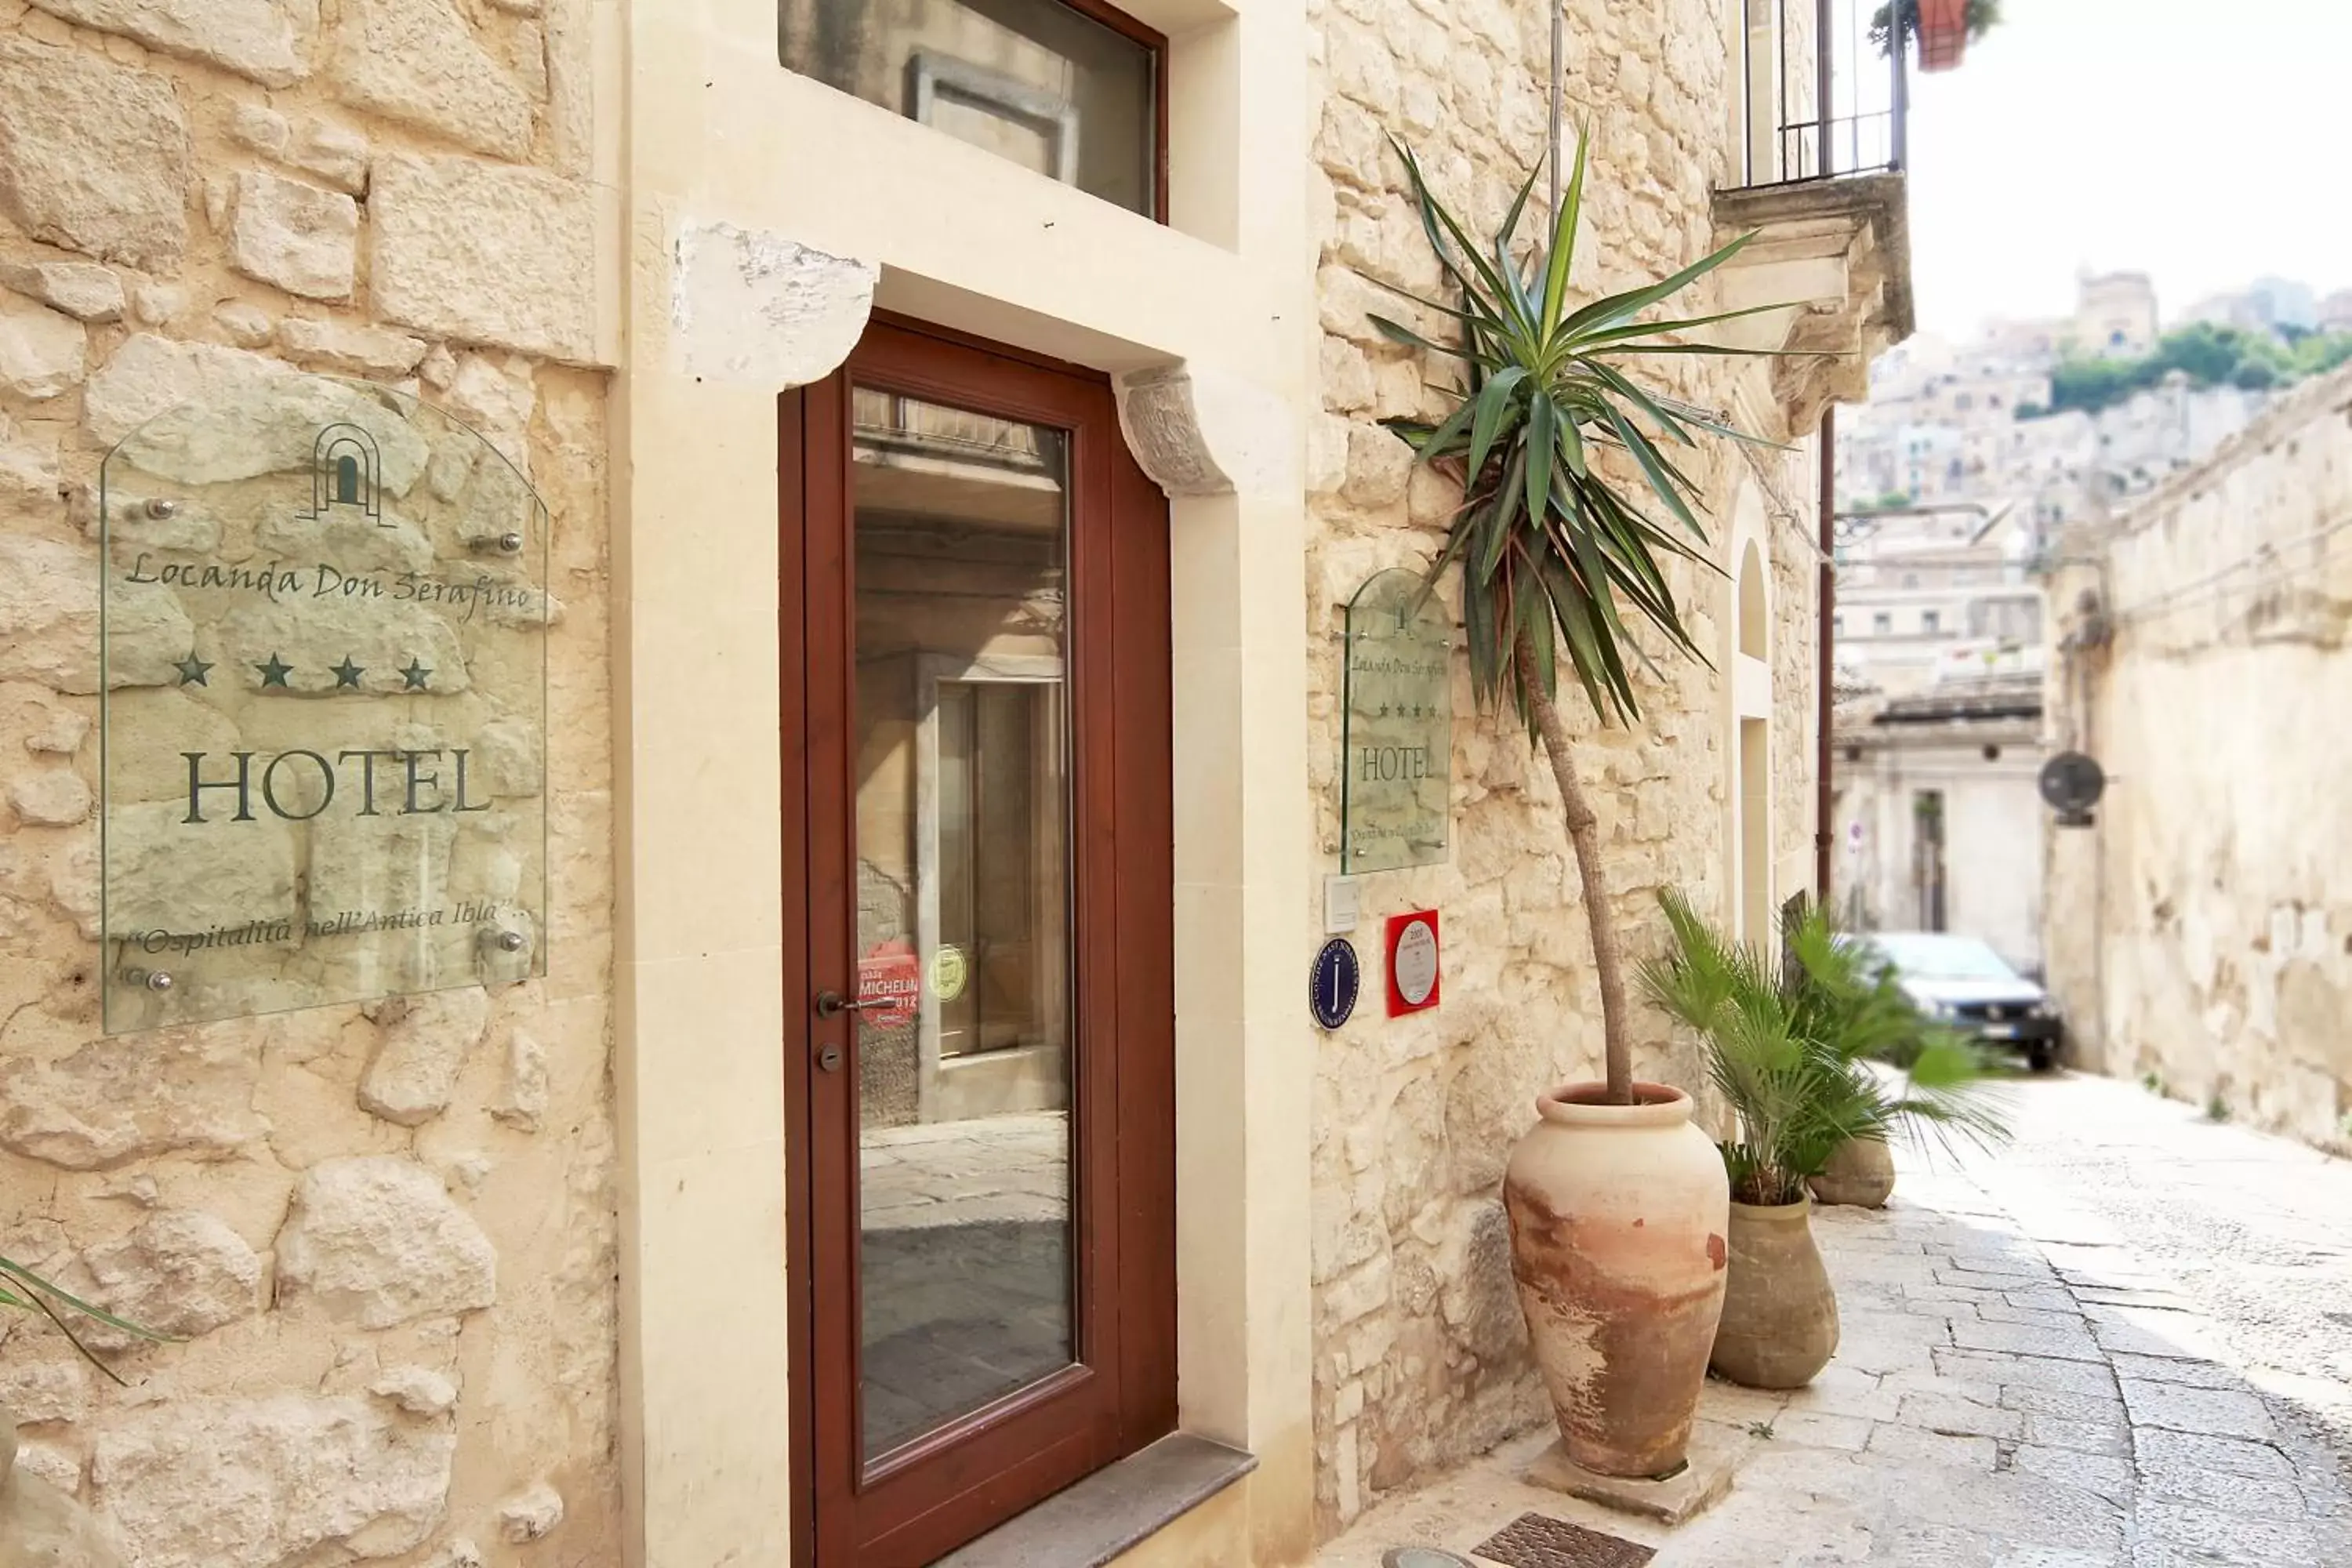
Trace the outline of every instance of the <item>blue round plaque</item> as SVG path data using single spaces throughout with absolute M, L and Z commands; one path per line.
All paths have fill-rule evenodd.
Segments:
M 1326 1030 L 1337 1029 L 1349 1018 L 1357 1002 L 1360 980 L 1360 963 L 1352 944 L 1344 937 L 1335 937 L 1326 942 L 1318 953 L 1311 973 L 1310 1004 L 1317 1023 Z

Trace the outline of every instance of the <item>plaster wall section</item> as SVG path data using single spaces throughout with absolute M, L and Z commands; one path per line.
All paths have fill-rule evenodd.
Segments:
M 2352 830 L 2340 784 L 2347 755 L 2340 727 L 2316 721 L 2352 673 L 2352 374 L 2339 373 L 2294 393 L 2242 434 L 2111 525 L 2069 531 L 2052 592 L 2065 641 L 2051 678 L 2050 704 L 2062 741 L 2091 752 L 2112 781 L 2091 828 L 2051 828 L 2046 940 L 2053 975 L 2084 1059 L 2116 1076 L 2145 1078 L 2189 1102 L 2339 1152 L 2352 1150 L 2352 1064 L 2341 1022 L 2352 999 L 2352 907 L 2342 879 Z M 2092 602 L 2102 609 L 2107 637 L 2084 639 Z
M 478 6 L 452 0 L 232 0 L 195 6 L 124 0 L 0 0 L 0 1251 L 185 1342 L 102 1345 L 129 1387 L 92 1373 L 52 1328 L 12 1313 L 0 1351 L 0 1399 L 22 1423 L 20 1465 L 93 1506 L 145 1568 L 259 1568 L 289 1562 L 520 1563 L 534 1541 L 574 1562 L 617 1560 L 614 1139 L 608 1056 L 613 951 L 606 501 L 607 270 L 598 264 L 591 0 Z M 293 370 L 376 381 L 443 406 L 530 476 L 551 513 L 544 777 L 551 900 L 544 980 L 103 1037 L 99 1013 L 98 471 L 108 447 L 145 417 Z M 142 740 L 178 748 L 163 720 Z
M 784 1275 L 783 940 L 779 830 L 786 763 L 775 743 L 777 641 L 794 612 L 776 555 L 777 397 L 835 370 L 877 310 L 1106 373 L 1115 380 L 1129 447 L 1171 498 L 1178 976 L 1178 1135 L 1181 1421 L 1186 1429 L 1250 1448 L 1260 1465 L 1220 1506 L 1255 1563 L 1297 1563 L 1312 1548 L 1308 1354 L 1306 1000 L 1292 965 L 1306 939 L 1300 466 L 1312 308 L 1298 224 L 1306 42 L 1297 0 L 1133 0 L 1122 9 L 1169 38 L 1171 221 L 1165 226 L 781 67 L 773 0 L 667 0 L 629 8 L 627 314 L 633 365 L 616 402 L 616 438 L 630 465 L 616 526 L 616 620 L 626 669 L 619 784 L 624 899 L 619 1098 L 631 1171 L 622 1196 L 625 1484 L 646 1561 L 715 1561 L 780 1535 L 793 1478 Z M 747 737 L 714 760 L 709 733 Z M 686 1052 L 701 1072 L 667 1070 Z
M 1443 864 L 1362 878 L 1365 1000 L 1349 1024 L 1318 1040 L 1313 1123 L 1317 1519 L 1328 1534 L 1370 1505 L 1547 1417 L 1513 1290 L 1499 1176 L 1541 1088 L 1600 1074 L 1601 1026 L 1585 920 L 1549 769 L 1513 722 L 1477 713 L 1465 659 L 1455 657 L 1450 853 Z M 1495 0 L 1318 0 L 1310 6 L 1314 145 L 1308 188 L 1320 331 L 1307 447 L 1307 757 L 1320 871 L 1338 869 L 1344 606 L 1373 572 L 1433 560 L 1459 495 L 1412 461 L 1381 417 L 1437 413 L 1452 366 L 1387 342 L 1366 312 L 1414 319 L 1395 289 L 1436 298 L 1444 289 L 1387 132 L 1413 149 L 1440 193 L 1476 234 L 1491 234 L 1546 140 L 1549 21 L 1545 6 Z M 1741 486 L 1768 482 L 1790 516 L 1760 532 L 1771 584 L 1777 896 L 1810 885 L 1812 584 L 1811 471 L 1802 447 L 1750 460 L 1717 446 L 1685 455 L 1710 503 L 1709 564 L 1666 567 L 1711 669 L 1639 635 L 1661 673 L 1638 679 L 1643 723 L 1604 728 L 1571 684 L 1561 694 L 1583 777 L 1599 813 L 1614 909 L 1632 961 L 1659 950 L 1658 889 L 1675 885 L 1729 918 L 1733 500 Z M 1704 0 L 1640 9 L 1581 0 L 1567 9 L 1568 118 L 1590 121 L 1593 148 L 1574 292 L 1585 298 L 1661 278 L 1710 249 L 1709 189 L 1737 181 L 1737 32 Z M 1381 1016 L 1381 921 L 1420 907 L 1440 910 L 1444 941 L 1444 1005 L 1393 1022 Z M 1762 377 L 1732 363 L 1676 356 L 1648 366 L 1671 394 L 1708 408 L 1771 398 Z M 1703 1081 L 1696 1056 L 1636 1000 L 1637 1073 L 1690 1086 Z M 1696 314 L 1717 298 L 1710 279 L 1676 302 Z
M 1893 931 L 1925 929 L 1918 870 L 1918 796 L 1931 791 L 1942 796 L 1945 816 L 1945 928 L 1982 940 L 2014 965 L 2033 970 L 2042 963 L 2042 806 L 2035 782 L 2043 755 L 2037 733 L 2021 724 L 1976 729 L 1952 723 L 1920 736 L 1891 735 L 1840 753 L 1833 858 L 1834 900 L 1843 918 L 1858 928 Z

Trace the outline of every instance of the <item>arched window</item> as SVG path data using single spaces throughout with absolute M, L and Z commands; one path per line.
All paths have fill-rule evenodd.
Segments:
M 1739 570 L 1738 609 L 1738 648 L 1740 653 L 1759 659 L 1767 657 L 1767 634 L 1764 584 L 1760 551 L 1752 540 L 1746 547 Z

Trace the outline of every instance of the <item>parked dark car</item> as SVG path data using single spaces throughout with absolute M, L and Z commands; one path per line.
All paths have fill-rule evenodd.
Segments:
M 2056 1064 L 2063 1040 L 2063 1021 L 2040 984 L 2021 974 L 1981 941 L 1965 936 L 1922 932 L 1874 932 L 1860 940 L 1878 963 L 1892 970 L 1896 983 L 1929 1019 L 1986 1045 L 2021 1050 L 2033 1071 L 2046 1071 Z

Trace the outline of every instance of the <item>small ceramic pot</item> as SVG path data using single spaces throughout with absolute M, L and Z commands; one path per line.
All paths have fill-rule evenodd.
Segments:
M 1808 1183 L 1814 1200 L 1821 1205 L 1881 1207 L 1886 1202 L 1895 1185 L 1895 1170 L 1891 1152 L 1884 1140 L 1855 1138 L 1840 1144 L 1821 1173 Z
M 1830 1362 L 1839 1341 L 1839 1318 L 1833 1289 L 1810 1227 L 1811 1200 L 1773 1206 L 1730 1204 L 1728 1275 L 1725 1302 L 1710 1363 L 1719 1375 L 1746 1386 L 1776 1390 L 1801 1388 Z

